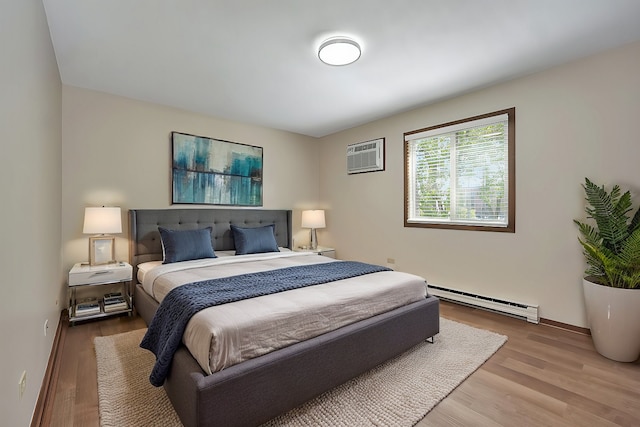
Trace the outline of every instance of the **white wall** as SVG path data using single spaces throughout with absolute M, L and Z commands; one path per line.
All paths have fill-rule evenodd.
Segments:
M 617 183 L 631 189 L 637 204 L 640 200 L 640 141 L 636 135 L 640 111 L 640 42 L 560 67 L 388 118 L 323 138 L 321 169 L 321 198 L 327 211 L 327 229 L 321 240 L 337 249 L 339 256 L 384 264 L 388 258 L 395 258 L 397 269 L 422 275 L 434 284 L 512 300 L 540 304 L 540 317 L 579 326 L 587 326 L 582 299 L 581 280 L 584 264 L 572 218 L 583 218 L 584 200 L 581 184 L 586 176 L 600 184 Z M 516 234 L 431 229 L 403 228 L 403 132 L 503 109 L 516 106 Z M 386 171 L 347 176 L 345 169 L 346 144 L 386 137 Z
M 2 164 L 0 168 L 1 212 L 3 227 L 0 260 L 2 295 L 0 299 L 0 338 L 2 342 L 0 380 L 0 424 L 4 426 L 27 426 L 31 420 L 51 349 L 54 335 L 59 320 L 61 307 L 55 302 L 61 298 L 60 279 L 62 275 L 60 249 L 61 197 L 61 85 L 42 3 L 38 0 L 0 2 L 0 51 L 3 55 L 0 70 L 0 128 L 2 132 Z M 23 371 L 27 371 L 27 385 L 23 398 L 19 398 L 18 384 Z M 48 335 L 44 337 L 44 321 L 49 320 Z
M 62 225 L 63 263 L 66 272 L 74 263 L 88 260 L 88 236 L 82 234 L 84 206 L 121 206 L 123 213 L 123 233 L 116 238 L 116 258 L 128 260 L 127 225 L 126 210 L 133 208 L 167 208 L 171 206 L 171 132 L 176 131 L 264 147 L 264 171 L 263 209 L 294 209 L 294 224 L 300 224 L 300 209 L 314 208 L 319 196 L 318 171 L 318 141 L 313 138 L 287 132 L 218 119 L 185 111 L 64 85 L 63 90 L 63 173 L 62 177 L 63 219 Z M 304 231 L 293 237 L 308 238 Z M 175 205 L 175 207 L 204 207 L 208 206 Z

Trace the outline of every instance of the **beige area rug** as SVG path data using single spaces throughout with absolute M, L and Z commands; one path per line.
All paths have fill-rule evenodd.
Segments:
M 364 374 L 269 422 L 265 426 L 346 426 L 412 426 L 422 419 L 433 407 L 478 368 L 507 341 L 504 336 L 441 318 L 440 333 L 436 336 L 435 344 L 422 343 L 403 354 Z M 95 338 L 98 373 L 98 387 L 101 427 L 182 426 L 163 389 L 154 387 L 147 380 L 155 359 L 152 354 L 138 347 L 145 329 L 116 335 Z

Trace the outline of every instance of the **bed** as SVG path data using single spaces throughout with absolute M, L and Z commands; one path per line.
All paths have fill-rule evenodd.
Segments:
M 429 339 L 439 332 L 439 303 L 437 298 L 427 295 L 422 298 L 309 338 L 233 364 L 221 370 L 210 370 L 184 345 L 180 345 L 173 358 L 163 385 L 184 426 L 245 426 L 258 425 L 299 405 L 405 351 L 422 341 Z M 158 227 L 173 230 L 193 230 L 211 227 L 212 245 L 217 254 L 235 250 L 231 227 L 257 228 L 272 224 L 278 247 L 291 249 L 292 212 L 287 210 L 237 209 L 177 209 L 147 210 L 129 210 L 130 262 L 134 268 L 134 278 L 140 277 L 138 266 L 163 259 L 163 251 Z M 134 301 L 136 310 L 149 325 L 159 307 L 158 301 L 145 290 L 142 283 L 136 283 Z M 284 262 L 295 262 L 308 257 L 296 257 L 282 249 Z M 400 274 L 390 272 L 374 274 Z

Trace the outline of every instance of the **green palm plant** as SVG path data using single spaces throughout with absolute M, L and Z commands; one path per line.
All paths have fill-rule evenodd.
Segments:
M 573 221 L 579 228 L 582 238 L 577 239 L 582 245 L 587 264 L 586 274 L 589 281 L 606 286 L 621 288 L 640 288 L 640 207 L 631 218 L 632 204 L 630 191 L 621 194 L 620 186 L 615 185 L 609 194 L 603 186 L 599 187 L 587 178 L 583 186 L 588 204 L 585 210 L 589 218 L 595 220 L 595 226 L 577 220 Z

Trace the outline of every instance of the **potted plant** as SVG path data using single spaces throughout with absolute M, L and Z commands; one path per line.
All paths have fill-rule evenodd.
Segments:
M 634 362 L 640 355 L 640 208 L 631 217 L 632 207 L 631 195 L 629 191 L 622 194 L 619 186 L 615 184 L 609 193 L 586 178 L 584 188 L 588 204 L 586 208 L 587 218 L 595 220 L 595 225 L 575 220 L 581 234 L 579 240 L 582 245 L 587 265 L 583 285 L 588 323 L 596 350 L 605 357 L 622 362 Z

